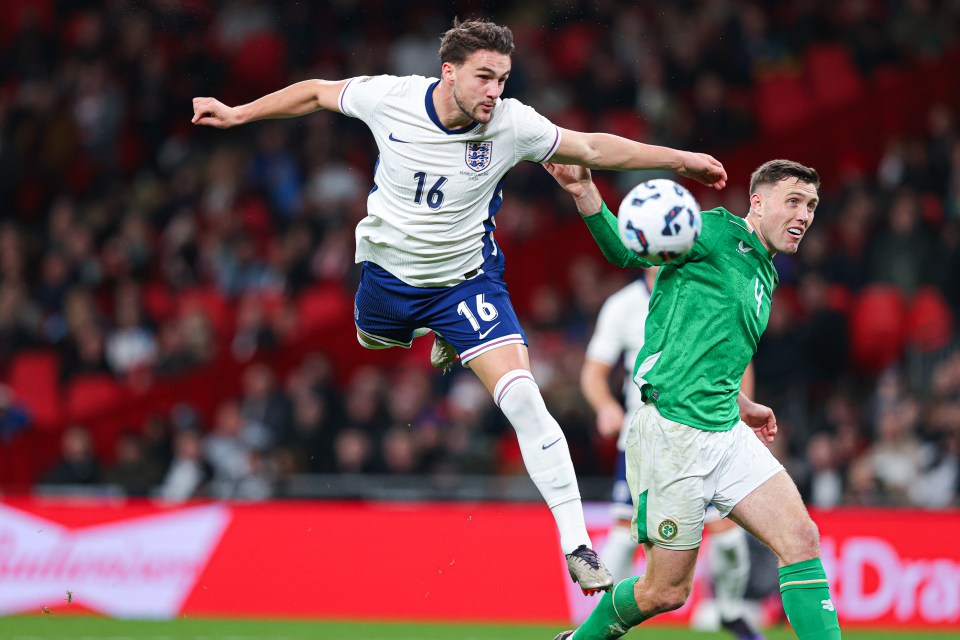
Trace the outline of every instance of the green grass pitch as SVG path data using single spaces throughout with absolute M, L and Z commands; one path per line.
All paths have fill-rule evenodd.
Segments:
M 66 616 L 54 614 L 0 618 L 0 639 L 5 640 L 551 640 L 563 627 L 558 625 L 546 626 L 458 624 L 421 624 L 391 623 L 279 621 L 225 619 L 181 619 L 163 622 L 118 620 L 89 616 Z M 642 627 L 628 634 L 627 638 L 658 640 L 729 640 L 730 636 L 720 633 L 702 633 L 681 629 L 658 627 Z M 935 640 L 960 639 L 960 630 L 935 633 L 903 632 L 844 631 L 844 640 Z M 772 629 L 767 632 L 767 640 L 788 640 L 796 638 L 790 630 Z

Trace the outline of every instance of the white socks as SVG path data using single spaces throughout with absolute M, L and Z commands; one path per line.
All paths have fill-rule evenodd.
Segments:
M 495 385 L 494 400 L 515 429 L 526 469 L 553 513 L 559 530 L 561 547 L 566 555 L 581 545 L 592 547 L 586 528 L 577 482 L 566 439 L 556 420 L 549 414 L 532 374 L 525 370 L 519 369 L 508 372 Z
M 714 583 L 714 594 L 721 620 L 731 621 L 744 616 L 744 597 L 749 576 L 750 566 L 749 551 L 745 532 L 739 526 L 728 530 L 710 535 L 709 563 Z
M 623 526 L 615 521 L 610 527 L 606 541 L 600 554 L 614 578 L 618 582 L 634 575 L 633 568 L 633 559 L 638 544 L 632 540 L 629 526 Z

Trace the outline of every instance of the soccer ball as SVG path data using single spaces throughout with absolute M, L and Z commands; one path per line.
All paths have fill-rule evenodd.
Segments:
M 618 213 L 618 227 L 621 240 L 627 248 L 648 262 L 655 264 L 664 264 L 683 256 L 692 248 L 700 233 L 702 221 L 699 204 L 688 190 L 670 179 L 653 179 L 639 184 L 631 190 L 621 202 Z

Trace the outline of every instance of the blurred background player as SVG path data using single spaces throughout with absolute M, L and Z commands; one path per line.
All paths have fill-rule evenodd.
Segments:
M 601 554 L 616 581 L 631 576 L 637 543 L 632 540 L 630 530 L 634 507 L 626 477 L 625 443 L 628 424 L 632 416 L 643 404 L 639 387 L 632 380 L 633 369 L 643 342 L 645 322 L 658 267 L 648 267 L 636 280 L 610 296 L 601 307 L 593 334 L 588 345 L 580 380 L 581 391 L 596 413 L 596 427 L 601 436 L 608 437 L 617 436 L 617 458 L 611 502 L 611 514 L 614 519 Z M 714 587 L 714 597 L 721 625 L 742 640 L 762 640 L 763 636 L 746 620 L 744 598 L 750 573 L 750 556 L 745 532 L 733 522 L 721 518 L 716 508 L 711 505 L 707 510 L 705 524 L 709 535 L 708 560 Z M 626 373 L 622 389 L 624 401 L 622 405 L 611 391 L 609 382 L 612 371 L 621 358 Z M 741 391 L 750 397 L 754 396 L 754 374 L 752 365 L 747 367 L 741 385 Z
M 800 640 L 839 640 L 841 632 L 820 555 L 819 534 L 792 479 L 767 447 L 778 431 L 773 410 L 752 401 L 739 386 L 769 319 L 771 296 L 779 280 L 771 259 L 778 253 L 795 254 L 819 203 L 819 174 L 813 169 L 789 160 L 771 160 L 758 167 L 751 176 L 748 214 L 743 219 L 720 207 L 702 213 L 702 230 L 692 250 L 661 268 L 645 325 L 645 336 L 634 374 L 645 404 L 631 418 L 626 441 L 627 475 L 632 495 L 638 495 L 631 535 L 646 548 L 646 575 L 618 581 L 577 630 L 562 632 L 554 640 L 614 640 L 653 616 L 682 607 L 690 594 L 707 504 L 711 503 L 770 547 L 778 558 L 781 596 L 788 619 Z M 548 171 L 574 198 L 578 209 L 607 260 L 620 267 L 651 265 L 624 246 L 615 216 L 607 209 L 587 168 L 546 163 Z
M 354 306 L 358 341 L 366 348 L 410 347 L 417 331 L 426 326 L 438 334 L 433 364 L 444 369 L 457 356 L 476 373 L 517 432 L 525 466 L 555 516 L 571 577 L 589 594 L 610 587 L 612 578 L 594 551 L 585 526 L 579 490 L 566 439 L 556 420 L 550 415 L 530 370 L 526 341 L 503 280 L 503 257 L 493 237 L 494 217 L 502 201 L 502 177 L 520 161 L 544 162 L 549 159 L 607 169 L 668 168 L 721 189 L 727 176 L 721 164 L 709 156 L 650 146 L 613 135 L 584 133 L 562 129 L 517 100 L 500 98 L 511 70 L 514 45 L 510 29 L 482 20 L 455 21 L 440 43 L 441 77 L 371 75 L 336 81 L 304 80 L 242 106 L 230 107 L 211 97 L 194 98 L 194 124 L 225 128 L 257 120 L 299 116 L 325 109 L 361 119 L 374 135 L 380 152 L 367 205 L 367 217 L 358 224 L 356 262 L 364 264 Z

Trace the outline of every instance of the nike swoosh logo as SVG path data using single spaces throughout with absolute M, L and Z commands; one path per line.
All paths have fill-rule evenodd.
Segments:
M 545 450 L 551 447 L 562 439 L 562 437 L 554 441 L 549 444 L 542 445 L 542 450 Z
M 491 327 L 486 331 L 481 333 L 479 333 L 479 339 L 483 339 L 494 329 L 501 323 L 497 322 L 496 324 Z
M 402 143 L 410 143 L 407 141 L 401 140 L 393 136 L 392 131 L 389 135 L 388 139 L 395 142 Z

